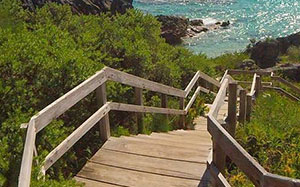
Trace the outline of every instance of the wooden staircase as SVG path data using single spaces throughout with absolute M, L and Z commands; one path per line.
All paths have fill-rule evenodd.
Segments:
M 198 186 L 204 187 L 210 185 L 210 175 L 207 169 L 207 160 L 212 148 L 212 144 L 211 137 L 207 130 L 207 121 L 206 117 L 198 117 L 195 121 L 195 130 L 177 130 L 166 133 L 153 133 L 149 135 L 140 134 L 136 136 L 127 137 L 123 136 L 119 138 L 111 137 L 108 140 L 102 147 L 88 162 L 75 178 L 77 181 L 85 183 L 86 187 L 103 186 L 161 186 L 179 186 L 183 187 Z M 219 116 L 221 120 L 227 111 L 226 103 L 221 109 Z

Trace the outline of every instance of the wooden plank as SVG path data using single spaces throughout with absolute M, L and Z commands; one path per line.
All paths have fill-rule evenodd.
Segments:
M 246 121 L 248 121 L 249 122 L 251 117 L 252 109 L 252 96 L 249 94 L 246 95 L 247 104 L 245 105 L 247 105 L 246 108 Z
M 215 165 L 214 163 L 210 163 L 208 168 L 210 172 L 211 176 L 213 176 L 213 177 L 216 182 L 216 186 L 219 187 L 231 187 L 231 186 L 227 181 L 225 177 L 223 175 L 218 169 Z
M 200 85 L 199 88 L 198 86 L 192 97 L 187 105 L 185 109 L 186 113 L 188 113 L 188 111 L 191 107 L 196 99 L 201 90 L 201 89 Z
M 228 74 L 232 75 L 241 74 L 247 74 L 252 75 L 256 74 L 259 75 L 271 75 L 271 72 L 268 72 L 260 70 L 254 71 L 256 70 L 250 70 L 252 71 L 246 70 L 236 70 L 230 69 L 229 71 L 228 69 Z
M 246 90 L 241 90 L 240 93 L 240 99 L 239 114 L 239 122 L 243 124 L 244 124 L 246 120 L 246 102 L 247 104 L 246 95 Z
M 106 76 L 106 72 L 107 68 L 105 68 L 100 71 L 83 82 L 61 97 L 49 105 L 37 114 L 35 116 L 36 131 L 38 132 L 48 125 L 52 120 L 57 118 L 67 110 L 77 103 L 79 101 L 85 97 L 94 90 L 101 85 L 107 80 Z
M 67 151 L 84 135 L 102 118 L 110 111 L 110 106 L 109 108 L 110 103 L 109 102 L 104 105 L 98 110 L 80 126 L 70 135 L 61 143 L 53 150 L 46 156 L 43 168 L 45 171 L 50 167 Z
M 216 80 L 208 75 L 200 71 L 199 71 L 200 73 L 200 77 L 210 83 L 214 85 L 219 88 L 220 87 L 220 83 Z
M 227 78 L 225 78 L 223 82 L 215 99 L 212 105 L 208 114 L 209 115 L 214 116 L 212 117 L 217 117 L 219 111 L 224 102 L 224 101 L 226 94 L 226 90 L 229 83 L 229 79 Z
M 180 97 L 184 97 L 186 93 L 183 90 L 164 85 L 159 83 L 147 80 L 130 74 L 116 70 L 111 68 L 107 68 L 107 78 L 110 80 L 114 81 L 131 86 L 149 90 L 152 91 L 162 93 L 169 95 Z
M 264 176 L 264 182 L 263 186 L 268 187 L 276 186 L 277 187 L 300 187 L 300 181 L 299 179 L 295 179 L 282 176 L 274 174 L 268 173 Z
M 101 119 L 99 123 L 100 127 L 100 137 L 102 141 L 106 141 L 110 136 L 110 128 L 109 119 L 109 115 L 107 114 Z M 98 108 L 100 108 L 107 103 L 106 85 L 106 83 L 103 83 L 101 86 L 96 89 L 96 94 L 97 104 Z
M 256 93 L 255 92 L 256 97 L 258 97 L 262 89 L 261 78 L 262 77 L 258 76 L 256 78 L 256 83 L 255 87 Z
M 119 140 L 121 139 L 111 137 L 103 146 L 102 149 L 105 149 L 118 151 L 136 154 L 149 156 L 168 159 L 183 161 L 193 162 L 200 163 L 205 162 L 206 158 L 208 154 L 208 150 L 206 153 L 205 151 L 201 152 L 197 149 L 195 149 L 183 150 L 182 148 L 174 146 L 169 146 L 153 144 L 147 144 L 135 141 L 125 140 Z
M 23 187 L 28 187 L 30 186 L 31 174 L 33 157 L 33 153 L 35 144 L 36 134 L 35 122 L 35 118 L 32 118 L 29 123 L 29 125 L 27 129 L 26 137 L 23 154 L 22 160 L 20 173 L 19 177 L 18 186 Z
M 289 98 L 294 101 L 298 101 L 296 102 L 300 101 L 300 99 L 297 97 L 284 90 L 283 89 L 278 87 L 274 87 L 264 86 L 263 89 L 266 90 L 272 90 L 277 92 L 284 96 L 288 97 Z
M 123 111 L 132 112 L 150 113 L 170 114 L 178 115 L 182 115 L 186 112 L 183 110 L 174 109 L 164 108 L 153 107 L 145 106 L 140 106 L 131 104 L 117 103 L 112 102 L 110 106 L 111 110 Z
M 199 146 L 194 145 L 196 144 L 188 144 L 180 142 L 176 142 L 176 144 L 173 142 L 167 140 L 165 141 L 161 141 L 157 139 L 153 138 L 151 138 L 151 136 L 146 137 L 144 136 L 139 136 L 129 137 L 123 136 L 119 138 L 123 139 L 133 141 L 143 142 L 147 144 L 163 145 L 166 146 L 173 146 L 184 149 L 197 149 L 200 151 L 205 151 L 210 150 L 211 146 L 212 145 L 206 144 L 208 145 Z M 186 136 L 188 136 L 187 134 Z
M 233 162 L 237 165 L 240 170 L 244 172 L 253 183 L 258 186 L 262 186 L 263 182 L 263 176 L 267 173 L 265 169 L 245 150 L 219 123 L 217 120 L 215 120 L 213 116 L 208 116 L 208 122 L 209 122 L 208 126 L 208 130 L 214 139 L 217 139 L 220 146 L 227 156 L 229 156 L 232 161 Z
M 229 93 L 228 110 L 228 115 L 227 120 L 228 132 L 232 135 L 230 136 L 235 137 L 235 133 L 237 121 L 237 115 L 236 117 L 237 111 L 237 84 L 235 83 L 230 83 L 229 86 Z
M 143 90 L 140 88 L 135 87 L 134 89 L 135 91 L 134 90 L 135 103 L 136 105 L 143 106 Z M 138 129 L 138 133 L 142 133 L 144 132 L 143 119 L 143 114 L 139 112 L 137 113 L 136 114 L 136 120 Z
M 284 84 L 289 87 L 294 91 L 299 94 L 300 94 L 300 88 L 296 87 L 295 85 L 284 79 L 280 77 L 276 76 L 274 76 L 270 77 L 274 80 L 278 81 Z
M 220 146 L 218 142 L 218 139 L 214 139 L 213 137 L 213 143 L 212 158 L 212 160 L 213 158 L 212 163 L 214 163 L 218 169 L 222 174 L 225 174 L 226 156 L 226 154 L 225 153 Z M 222 124 L 221 122 L 221 124 L 225 129 L 226 123 L 224 120 Z
M 185 100 L 182 96 L 181 98 L 178 99 L 180 99 L 179 104 L 179 108 L 180 110 L 184 110 L 185 112 L 184 115 L 180 115 L 179 120 L 179 124 L 180 128 L 184 129 L 186 127 L 185 124 L 185 117 L 186 111 L 183 109 L 185 109 Z
M 253 79 L 251 87 L 250 94 L 252 97 L 255 93 L 256 83 L 257 77 L 256 79 L 257 76 L 256 72 L 253 77 Z
M 167 176 L 176 177 L 195 180 L 200 180 L 202 177 L 206 168 L 206 164 L 192 163 L 184 162 L 173 160 L 169 160 L 156 158 L 125 153 L 107 150 L 99 150 L 93 157 L 90 161 L 95 163 L 107 165 L 122 168 L 143 172 L 150 173 Z
M 217 95 L 214 91 L 213 93 L 212 91 L 207 89 L 203 87 L 200 87 L 200 91 L 204 93 L 210 94 Z
M 84 187 L 120 187 L 117 185 L 111 184 L 102 182 L 98 180 L 93 179 L 91 180 L 87 178 L 78 177 L 74 177 L 74 178 L 78 183 L 83 184 L 84 184 Z
M 181 186 L 183 187 L 198 186 L 199 180 L 182 179 L 182 178 L 164 176 L 150 173 L 141 172 L 133 170 L 109 166 L 88 162 L 83 169 L 79 172 L 78 177 L 90 178 L 98 180 L 109 183 L 115 184 L 121 186 L 130 186 L 134 187 L 138 186 L 139 187 L 144 186 L 142 187 L 165 186 Z
M 197 82 L 200 76 L 200 71 L 196 72 L 196 73 L 186 88 L 185 91 L 186 95 L 185 93 L 185 99 L 187 97 L 194 86 Z
M 248 81 L 235 81 L 239 84 L 253 85 L 252 84 L 252 82 Z M 271 86 L 272 84 L 272 82 L 262 82 L 262 85 L 267 86 Z
M 204 146 L 211 147 L 211 141 L 202 141 L 201 139 L 199 140 L 198 141 L 192 138 L 185 138 L 181 136 L 173 136 L 169 134 L 159 133 L 152 133 L 151 136 L 147 135 L 144 135 L 140 134 L 136 137 L 141 137 L 154 139 L 159 141 L 163 141 L 172 142 L 174 144 L 178 144 L 176 143 L 180 142 L 184 144 L 188 144 L 195 145 L 195 147 L 200 146 Z

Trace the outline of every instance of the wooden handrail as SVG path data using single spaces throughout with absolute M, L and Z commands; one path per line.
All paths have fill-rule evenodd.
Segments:
M 290 98 L 292 100 L 297 102 L 300 101 L 300 99 L 297 97 L 291 94 L 283 89 L 278 87 L 264 86 L 263 85 L 263 89 L 266 90 L 273 90 L 277 92 L 286 97 Z
M 30 183 L 33 156 L 33 152 L 35 145 L 35 140 L 36 134 L 49 124 L 53 120 L 57 118 L 74 105 L 93 91 L 105 84 L 105 82 L 109 80 L 135 87 L 141 89 L 146 89 L 150 91 L 158 92 L 164 94 L 178 97 L 182 100 L 187 97 L 196 83 L 200 78 L 208 82 L 217 87 L 220 87 L 220 83 L 202 72 L 198 71 L 184 91 L 180 89 L 164 85 L 163 84 L 151 81 L 123 72 L 107 67 L 106 67 L 101 70 L 49 105 L 32 117 L 28 125 L 26 139 L 23 154 L 20 174 L 19 177 L 19 186 L 24 187 L 28 187 Z M 105 116 L 107 117 L 107 113 L 112 110 L 136 112 L 144 112 L 180 115 L 186 115 L 189 109 L 192 105 L 200 91 L 206 92 L 210 91 L 202 87 L 198 87 L 187 106 L 187 107 L 180 110 L 175 109 L 152 107 L 119 103 L 107 102 L 96 112 L 89 118 L 70 135 L 53 150 L 47 155 L 41 172 L 45 174 L 46 170 L 50 167 L 88 131 Z
M 292 90 L 298 94 L 300 94 L 300 88 L 297 87 L 291 83 L 284 79 L 278 76 L 271 76 L 272 80 L 274 80 L 286 85 L 287 86 L 291 88 Z
M 268 172 L 246 151 L 220 123 L 217 119 L 218 113 L 220 108 L 224 102 L 226 97 L 226 90 L 229 84 L 230 79 L 227 75 L 223 77 L 221 86 L 213 103 L 208 115 L 208 130 L 212 137 L 214 146 L 213 151 L 215 151 L 214 155 L 217 153 L 222 153 L 230 157 L 230 158 L 237 166 L 241 171 L 245 173 L 248 178 L 252 181 L 255 186 L 287 186 L 289 187 L 300 186 L 300 180 L 281 176 L 273 174 Z M 221 172 L 222 168 L 219 170 L 216 163 L 220 163 L 225 164 L 225 163 L 219 160 L 213 160 L 210 162 L 208 162 L 208 167 L 212 173 L 211 173 L 217 183 L 217 186 L 227 186 L 229 185 L 223 176 Z M 257 85 L 258 76 L 255 72 L 254 74 L 251 91 L 247 96 L 247 111 L 252 102 L 252 97 L 256 97 L 255 96 L 256 89 L 261 89 L 260 85 Z M 266 89 L 269 88 L 284 91 L 280 88 L 268 87 L 262 87 Z M 223 159 L 221 155 L 217 155 L 212 159 Z M 289 94 L 287 91 L 285 94 Z

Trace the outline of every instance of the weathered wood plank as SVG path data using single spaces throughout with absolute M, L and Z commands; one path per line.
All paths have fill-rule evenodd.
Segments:
M 232 135 L 230 136 L 235 137 L 235 133 L 237 121 L 237 115 L 236 117 L 237 111 L 237 84 L 235 83 L 230 83 L 229 86 L 229 91 L 228 108 L 228 115 L 227 119 L 228 125 L 228 132 Z
M 209 149 L 206 153 L 205 151 L 201 152 L 196 149 L 183 150 L 182 148 L 174 146 L 168 146 L 153 144 L 147 144 L 135 141 L 125 140 L 124 138 L 121 142 L 116 138 L 111 137 L 103 146 L 102 149 L 105 149 L 125 152 L 130 153 L 150 156 L 168 159 L 178 160 L 192 162 L 200 163 L 205 162 Z
M 140 88 L 145 89 L 156 92 L 163 93 L 169 95 L 180 97 L 185 97 L 185 91 L 158 83 L 156 82 L 150 81 L 136 76 L 120 71 L 111 68 L 107 68 L 107 78 L 110 80 L 114 81 L 131 86 Z
M 197 82 L 200 76 L 200 71 L 198 71 L 194 76 L 193 78 L 188 85 L 185 90 L 185 97 L 187 97 L 194 86 Z
M 29 123 L 27 130 L 26 137 L 23 154 L 22 160 L 20 173 L 19 178 L 19 184 L 17 184 L 21 187 L 28 187 L 30 186 L 31 176 L 32 165 L 33 157 L 33 151 L 34 151 L 36 135 L 35 120 L 36 119 L 32 118 Z
M 229 156 L 232 161 L 233 162 L 237 165 L 239 169 L 245 173 L 254 184 L 258 186 L 262 186 L 263 182 L 263 176 L 267 173 L 265 169 L 257 163 L 257 161 L 244 149 L 241 146 L 213 117 L 214 116 L 209 116 L 208 119 L 209 124 L 208 125 L 208 130 L 214 139 L 217 139 L 220 146 L 227 156 Z
M 223 82 L 215 99 L 208 114 L 209 115 L 214 116 L 212 117 L 217 117 L 219 111 L 221 107 L 224 102 L 224 101 L 226 94 L 226 90 L 229 83 L 229 79 L 227 78 L 225 78 Z
M 292 89 L 294 91 L 299 94 L 300 94 L 300 88 L 296 87 L 295 85 L 284 79 L 280 77 L 276 76 L 271 76 L 272 79 L 280 82 L 286 85 Z
M 61 143 L 53 150 L 46 156 L 45 161 L 43 168 L 46 171 L 52 165 L 67 151 L 84 135 L 101 119 L 110 111 L 110 104 L 109 102 L 104 105 L 98 110 L 80 126 L 70 135 Z
M 277 175 L 275 174 L 267 173 L 264 177 L 264 182 L 263 186 L 266 187 L 274 187 L 272 186 L 281 187 L 300 187 L 300 180 Z
M 180 115 L 179 120 L 179 124 L 180 128 L 184 129 L 186 127 L 185 124 L 185 118 L 186 110 L 184 114 L 185 115 Z M 185 108 L 185 98 L 181 97 L 179 101 L 179 108 L 180 110 L 184 110 Z
M 260 75 L 271 75 L 271 72 L 268 72 L 260 70 L 257 71 L 253 70 L 249 71 L 251 70 L 236 70 L 230 69 L 229 71 L 228 69 L 228 74 L 232 75 L 241 74 L 246 74 L 253 75 L 255 74 Z
M 85 167 L 81 170 L 77 176 L 82 177 L 86 177 L 122 186 L 133 186 L 142 187 L 140 186 L 146 187 L 161 186 L 162 184 L 165 186 L 179 186 L 183 187 L 198 186 L 200 180 L 181 179 L 183 178 L 172 177 L 143 172 L 127 169 L 109 166 L 88 162 Z
M 253 77 L 253 79 L 251 87 L 250 94 L 252 97 L 255 93 L 256 83 L 257 77 L 256 79 L 257 76 L 256 72 Z
M 201 90 L 201 87 L 200 86 L 198 87 L 197 88 L 189 102 L 185 108 L 186 113 L 188 113 L 188 111 L 191 107 L 199 94 Z
M 100 71 L 83 82 L 67 93 L 49 105 L 37 114 L 35 116 L 36 131 L 38 132 L 48 125 L 52 120 L 57 118 L 58 117 L 74 105 L 93 91 L 107 80 L 106 76 L 106 72 L 107 68 L 105 68 Z
M 100 137 L 102 141 L 106 141 L 110 136 L 110 128 L 109 119 L 109 115 L 107 114 L 101 119 L 99 123 L 100 127 Z M 106 83 L 103 83 L 101 86 L 96 89 L 96 96 L 98 108 L 100 108 L 107 103 L 106 85 Z
M 243 124 L 244 122 L 245 124 L 246 118 L 246 102 L 247 104 L 246 95 L 246 90 L 241 90 L 240 93 L 240 99 L 239 114 L 239 122 Z
M 206 164 L 192 163 L 184 162 L 173 160 L 169 160 L 156 158 L 125 153 L 107 150 L 99 150 L 93 157 L 90 161 L 95 163 L 113 166 L 116 167 L 139 171 L 142 172 L 150 173 L 167 176 L 183 178 L 189 179 L 200 180 L 202 177 L 206 168 Z
M 214 85 L 219 88 L 220 87 L 220 83 L 216 80 L 208 75 L 200 71 L 199 70 L 200 74 L 200 77 L 206 81 Z
M 164 108 L 153 107 L 145 106 L 140 106 L 131 104 L 117 103 L 112 102 L 110 106 L 111 110 L 123 111 L 132 112 L 152 113 L 168 114 L 181 115 L 182 115 L 186 112 L 183 110 L 174 109 Z
M 143 106 L 143 89 L 135 87 L 134 90 L 135 104 L 141 106 Z M 143 120 L 143 113 L 138 113 L 140 112 L 136 113 L 136 120 L 138 128 L 138 133 L 143 133 L 144 129 Z
M 84 187 L 120 187 L 117 185 L 101 182 L 100 180 L 91 180 L 86 178 L 78 177 L 74 177 L 74 178 L 77 182 L 81 184 L 83 183 L 84 185 Z
M 155 139 L 151 138 L 151 136 L 148 137 L 150 138 L 140 136 L 130 137 L 123 136 L 119 139 L 121 140 L 124 139 L 126 140 L 135 141 L 147 144 L 159 145 L 166 146 L 176 147 L 184 149 L 197 149 L 200 151 L 206 151 L 211 149 L 211 144 L 210 146 L 207 142 L 207 145 L 203 145 L 199 147 L 196 147 L 195 144 L 188 144 L 180 142 L 177 142 L 175 145 L 174 143 L 167 140 L 166 141 L 162 141 Z M 188 135 L 186 135 L 186 138 L 188 138 Z M 209 142 L 210 140 L 206 141 Z M 202 139 L 198 140 L 201 141 L 201 140 Z
M 300 101 L 300 99 L 297 97 L 282 89 L 283 88 L 275 87 L 263 86 L 263 90 L 272 90 L 277 92 L 284 96 L 287 96 L 285 97 L 289 98 L 294 101 L 298 101 L 296 102 Z

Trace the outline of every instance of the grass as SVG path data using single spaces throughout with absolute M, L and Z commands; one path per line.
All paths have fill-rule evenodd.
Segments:
M 300 103 L 294 102 L 274 92 L 265 92 L 257 98 L 251 120 L 248 124 L 238 126 L 236 134 L 236 139 L 266 170 L 272 173 L 293 178 L 300 178 L 300 131 Z M 250 182 L 233 164 L 228 171 L 229 176 L 228 179 L 233 186 L 252 186 Z

